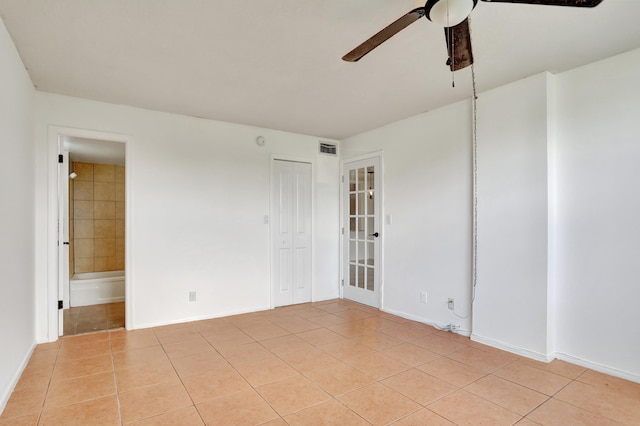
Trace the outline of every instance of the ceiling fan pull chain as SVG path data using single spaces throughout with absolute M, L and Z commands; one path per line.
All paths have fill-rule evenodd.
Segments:
M 472 298 L 471 309 L 473 309 L 473 302 L 475 299 L 478 271 L 478 173 L 477 150 L 477 91 L 475 69 L 474 63 L 471 63 L 471 69 L 473 98 L 472 99 L 473 120 L 472 137 L 472 183 L 473 201 L 472 242 L 473 246 L 472 259 Z M 472 38 L 472 31 L 471 18 L 469 18 L 469 37 Z
M 455 88 L 455 71 L 454 73 L 455 67 L 455 34 L 451 27 L 448 27 L 449 35 L 449 40 L 451 40 L 451 65 L 450 67 L 452 79 L 452 88 Z
M 455 71 L 454 73 L 455 67 L 455 33 L 451 28 L 451 26 L 449 26 L 450 36 L 451 41 L 452 39 L 452 65 L 451 69 L 452 79 L 452 88 L 455 88 Z M 448 0 L 447 1 L 447 25 L 449 25 L 450 24 L 449 19 L 450 18 L 449 13 L 449 5 Z

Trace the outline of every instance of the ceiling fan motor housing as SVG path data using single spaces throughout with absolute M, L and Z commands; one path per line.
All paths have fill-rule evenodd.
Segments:
M 478 0 L 427 0 L 425 7 L 424 5 L 426 16 L 429 20 L 446 28 L 455 26 L 466 19 L 477 4 Z

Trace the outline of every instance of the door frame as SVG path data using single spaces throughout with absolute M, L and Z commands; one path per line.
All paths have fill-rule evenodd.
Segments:
M 61 140 L 65 137 L 75 137 L 125 143 L 125 309 L 125 328 L 131 330 L 134 326 L 133 319 L 134 306 L 132 297 L 134 284 L 132 279 L 133 273 L 131 219 L 133 210 L 132 201 L 132 139 L 129 135 L 59 126 L 48 126 L 48 160 L 47 235 L 47 264 L 46 301 L 47 312 L 46 316 L 48 341 L 55 341 L 59 338 L 62 325 L 62 310 L 58 310 L 58 300 L 62 300 L 59 264 L 59 239 L 58 222 L 65 219 L 59 217 L 59 200 L 60 196 L 58 155 L 63 153 Z
M 340 177 L 339 181 L 340 187 L 340 246 L 339 250 L 340 262 L 340 282 L 339 297 L 344 300 L 345 264 L 349 262 L 345 258 L 345 229 L 349 225 L 345 223 L 345 213 L 348 208 L 345 204 L 345 197 L 344 190 L 345 184 L 344 179 L 348 179 L 344 175 L 345 164 L 363 160 L 368 160 L 376 158 L 379 160 L 380 170 L 378 171 L 380 180 L 380 187 L 376 190 L 380 199 L 380 212 L 379 229 L 381 234 L 379 238 L 380 249 L 379 254 L 380 258 L 378 262 L 379 274 L 379 293 L 378 298 L 379 310 L 384 310 L 384 285 L 385 281 L 384 276 L 384 249 L 386 217 L 384 209 L 385 205 L 384 190 L 384 160 L 383 151 L 375 151 L 371 153 L 340 159 Z
M 270 309 L 275 309 L 275 285 L 273 265 L 274 257 L 273 245 L 274 241 L 272 223 L 272 207 L 275 198 L 272 189 L 274 178 L 274 161 L 283 161 L 303 163 L 307 163 L 311 165 L 311 263 L 310 267 L 311 273 L 311 302 L 315 301 L 314 293 L 315 285 L 315 275 L 314 271 L 315 265 L 316 240 L 315 236 L 316 214 L 316 165 L 315 158 L 294 156 L 283 154 L 271 154 L 269 161 L 269 204 L 267 218 L 268 216 L 269 266 L 269 303 Z
M 58 246 L 59 250 L 58 266 L 67 266 L 61 270 L 58 270 L 59 276 L 62 281 L 62 293 L 63 307 L 68 309 L 70 300 L 69 287 L 70 276 L 69 272 L 70 258 L 70 246 L 67 244 L 70 240 L 70 230 L 69 226 L 70 220 L 69 201 L 71 197 L 69 181 L 69 167 L 70 161 L 69 156 L 69 152 L 65 150 L 63 146 L 60 146 L 60 152 L 63 156 L 63 161 L 58 171 L 59 175 L 58 188 L 59 188 L 58 207 L 59 217 L 63 218 L 62 222 L 67 226 L 58 230 L 59 234 L 58 241 L 64 241 L 64 244 Z M 59 333 L 63 330 L 59 329 Z M 59 256 L 62 252 L 62 257 Z

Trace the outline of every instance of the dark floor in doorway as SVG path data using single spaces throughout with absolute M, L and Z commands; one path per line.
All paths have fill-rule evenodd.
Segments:
M 64 327 L 63 334 L 66 336 L 85 333 L 120 328 L 124 327 L 125 323 L 125 318 L 124 301 L 118 303 L 114 303 L 76 307 L 71 308 L 64 310 Z

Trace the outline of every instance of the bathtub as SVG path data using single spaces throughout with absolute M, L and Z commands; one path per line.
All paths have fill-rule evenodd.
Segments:
M 125 301 L 125 278 L 124 271 L 110 271 L 106 272 L 76 273 L 70 278 L 70 306 L 74 307 L 119 302 Z

